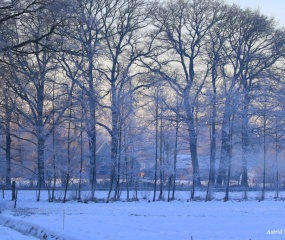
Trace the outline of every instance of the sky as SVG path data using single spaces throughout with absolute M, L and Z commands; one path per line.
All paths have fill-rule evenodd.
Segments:
M 285 28 L 285 0 L 224 0 L 230 4 L 235 3 L 240 6 L 243 7 L 247 7 L 255 9 L 259 9 L 261 13 L 269 16 L 273 16 L 275 19 L 279 24 L 279 26 L 284 26 Z

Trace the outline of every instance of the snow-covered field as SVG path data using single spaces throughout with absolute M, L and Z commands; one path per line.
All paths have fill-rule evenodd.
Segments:
M 37 239 L 31 236 L 27 236 L 7 227 L 0 226 L 0 239 L 3 240 L 19 240 L 17 239 L 24 240 L 35 240 Z
M 75 201 L 64 203 L 47 203 L 47 196 L 43 193 L 41 202 L 36 202 L 36 196 L 35 191 L 19 191 L 16 209 L 11 199 L 10 192 L 6 191 L 5 199 L 0 200 L 1 209 L 0 224 L 27 234 L 32 234 L 43 239 L 90 240 L 120 239 L 129 240 L 157 240 L 161 239 L 174 240 L 278 240 L 285 240 L 285 202 L 281 200 L 276 201 L 268 195 L 267 200 L 262 202 L 255 200 L 257 193 L 251 193 L 251 200 L 247 201 L 234 200 L 227 202 L 217 200 L 209 202 L 199 201 L 187 201 L 189 192 L 177 192 L 177 201 L 169 202 L 158 201 L 153 203 L 146 200 L 135 202 L 93 203 L 79 203 Z M 0 232 L 0 239 L 29 239 L 25 236 L 15 238 L 12 233 L 10 238 L 2 237 Z M 232 198 L 239 197 L 240 193 L 235 193 Z M 101 194 L 105 197 L 106 193 L 97 193 L 97 197 Z

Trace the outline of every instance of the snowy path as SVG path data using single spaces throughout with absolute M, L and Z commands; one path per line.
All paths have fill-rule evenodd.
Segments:
M 31 236 L 27 236 L 20 233 L 10 228 L 6 227 L 0 225 L 0 239 L 3 240 L 33 240 L 37 239 Z

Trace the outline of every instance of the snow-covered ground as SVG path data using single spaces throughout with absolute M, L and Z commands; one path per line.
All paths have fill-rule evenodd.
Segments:
M 7 227 L 0 226 L 0 239 L 3 240 L 32 240 L 32 239 L 36 240 L 37 239 L 31 236 L 26 236 L 21 233 L 18 232 L 14 230 Z
M 285 202 L 281 200 L 275 201 L 273 197 L 267 196 L 268 200 L 261 202 L 255 200 L 257 194 L 252 192 L 250 201 L 242 201 L 236 200 L 225 202 L 218 200 L 209 202 L 199 201 L 186 201 L 190 193 L 183 192 L 177 193 L 177 201 L 169 202 L 158 201 L 154 202 L 143 200 L 136 202 L 92 203 L 79 203 L 75 201 L 64 203 L 48 203 L 46 195 L 42 195 L 42 200 L 37 203 L 35 191 L 19 191 L 18 196 L 17 209 L 13 207 L 14 203 L 10 199 L 9 191 L 7 192 L 4 200 L 0 200 L 2 212 L 0 216 L 0 224 L 13 228 L 19 231 L 46 239 L 87 240 L 123 239 L 128 240 L 156 240 L 160 239 L 173 240 L 250 240 L 285 240 Z M 231 198 L 239 197 L 240 193 L 234 193 Z M 4 239 L 0 233 L 0 240 Z M 97 193 L 102 195 L 107 193 Z M 11 237 L 5 239 L 15 239 Z

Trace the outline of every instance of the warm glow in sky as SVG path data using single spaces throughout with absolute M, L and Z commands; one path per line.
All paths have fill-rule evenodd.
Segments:
M 230 4 L 235 3 L 240 6 L 243 7 L 247 7 L 255 9 L 259 9 L 261 13 L 269 16 L 273 16 L 280 26 L 284 26 L 285 28 L 285 0 L 224 0 Z

